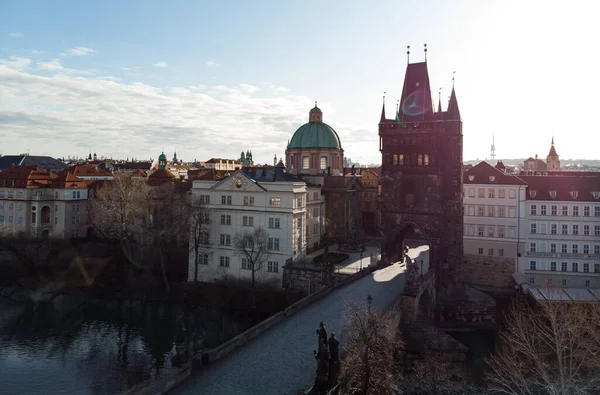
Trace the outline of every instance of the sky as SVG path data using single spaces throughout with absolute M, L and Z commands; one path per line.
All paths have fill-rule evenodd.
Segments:
M 423 44 L 427 43 L 429 75 L 436 104 L 439 90 L 445 108 L 450 94 L 453 76 L 463 123 L 464 160 L 488 158 L 493 135 L 497 158 L 521 158 L 536 155 L 546 158 L 552 137 L 562 159 L 599 159 L 600 126 L 594 121 L 600 88 L 600 58 L 598 49 L 600 2 L 576 0 L 565 2 L 508 0 L 404 1 L 306 0 L 301 2 L 257 0 L 253 1 L 151 0 L 56 1 L 2 0 L 0 4 L 0 153 L 82 157 L 91 152 L 113 158 L 156 158 L 161 152 L 188 161 L 217 157 L 238 158 L 241 151 L 252 150 L 255 162 L 268 163 L 284 154 L 286 145 L 296 129 L 308 120 L 308 112 L 316 100 L 324 113 L 324 121 L 338 131 L 346 156 L 359 163 L 381 163 L 376 136 L 385 91 L 388 118 L 393 118 L 395 105 L 400 96 L 407 62 L 406 46 L 411 45 L 410 62 L 424 61 Z

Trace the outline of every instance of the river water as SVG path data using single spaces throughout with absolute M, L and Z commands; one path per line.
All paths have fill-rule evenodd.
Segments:
M 240 332 L 240 324 L 222 309 L 199 306 L 186 306 L 175 303 L 90 300 L 62 295 L 42 300 L 27 294 L 23 297 L 18 291 L 12 293 L 10 297 L 0 296 L 0 395 L 51 395 L 58 394 L 95 395 L 116 394 L 150 377 L 164 373 L 171 368 L 170 358 L 175 352 L 175 340 L 181 338 L 183 322 L 196 324 L 195 332 L 202 333 L 205 347 L 213 347 Z

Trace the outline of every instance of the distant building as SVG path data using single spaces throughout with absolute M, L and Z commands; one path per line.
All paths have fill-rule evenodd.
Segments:
M 13 165 L 18 166 L 37 167 L 45 170 L 56 171 L 62 171 L 67 169 L 68 165 L 58 160 L 48 156 L 35 156 L 24 154 L 20 155 L 8 155 L 0 157 L 0 171 L 10 169 Z
M 247 150 L 245 154 L 242 150 L 239 160 L 238 158 L 238 162 L 240 162 L 242 167 L 250 167 L 254 166 L 253 156 L 251 151 Z
M 554 146 L 554 140 L 552 137 L 551 147 L 549 153 L 546 158 L 546 162 L 540 159 L 538 159 L 538 155 L 536 153 L 535 158 L 531 158 L 531 157 L 524 161 L 523 165 L 524 171 L 560 171 L 560 162 L 559 157 Z
M 205 167 L 208 169 L 223 170 L 232 171 L 238 170 L 242 168 L 242 163 L 238 161 L 233 159 L 212 158 L 205 162 Z

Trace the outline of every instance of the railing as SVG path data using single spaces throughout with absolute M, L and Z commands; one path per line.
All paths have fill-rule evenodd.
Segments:
M 564 253 L 542 252 L 534 252 L 528 251 L 524 254 L 528 257 L 533 257 L 556 258 L 560 258 L 583 259 L 600 259 L 600 254 L 595 254 L 573 253 Z

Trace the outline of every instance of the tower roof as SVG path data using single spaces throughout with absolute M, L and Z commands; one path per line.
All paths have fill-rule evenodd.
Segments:
M 416 63 L 408 64 L 406 71 L 402 95 L 400 100 L 399 117 L 402 122 L 418 121 L 432 118 L 433 109 L 430 85 L 427 66 L 427 62 Z
M 453 86 L 450 99 L 447 111 L 447 114 L 446 119 L 455 120 L 459 120 L 461 119 L 455 91 Z
M 558 156 L 558 155 L 555 149 L 554 144 L 554 140 L 552 136 L 552 138 L 551 147 L 548 156 Z

